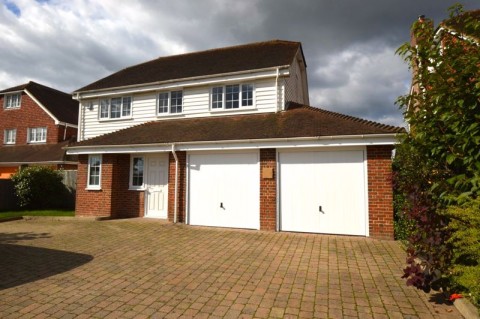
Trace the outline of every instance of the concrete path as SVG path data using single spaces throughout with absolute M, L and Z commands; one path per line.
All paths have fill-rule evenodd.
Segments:
M 351 237 L 235 230 L 174 225 L 157 221 L 137 219 L 110 221 L 61 221 L 45 220 L 15 221 L 0 224 L 0 318 L 9 318 L 251 318 L 462 318 L 453 306 L 435 302 L 435 298 L 406 285 L 401 277 L 405 254 L 396 242 Z

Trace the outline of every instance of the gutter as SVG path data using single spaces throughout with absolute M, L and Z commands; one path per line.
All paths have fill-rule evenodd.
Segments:
M 334 147 L 345 146 L 390 145 L 395 145 L 398 137 L 403 134 L 397 133 L 395 134 L 361 135 L 345 136 L 331 136 L 269 139 L 221 140 L 223 141 L 206 141 L 176 142 L 143 144 L 115 145 L 77 146 L 71 146 L 65 147 L 68 155 L 100 154 L 117 153 L 140 153 L 167 152 L 171 151 L 171 144 L 175 143 L 176 147 L 176 151 L 191 151 L 230 150 L 270 148 Z
M 177 223 L 178 205 L 178 159 L 177 155 L 175 151 L 175 145 L 173 142 L 171 150 L 175 160 L 175 176 L 174 195 L 174 223 Z
M 276 138 L 252 139 L 225 140 L 209 141 L 199 141 L 179 142 L 175 142 L 175 145 L 188 145 L 217 144 L 224 144 L 226 143 L 237 144 L 273 142 L 285 142 L 306 141 L 329 140 L 361 139 L 374 138 L 396 138 L 404 133 L 391 133 L 389 134 L 370 134 L 354 135 L 324 136 L 302 137 Z M 163 143 L 139 144 L 110 145 L 101 145 L 79 146 L 69 146 L 65 148 L 68 150 L 77 150 L 92 148 L 106 148 L 140 147 L 171 146 L 172 142 L 167 142 Z

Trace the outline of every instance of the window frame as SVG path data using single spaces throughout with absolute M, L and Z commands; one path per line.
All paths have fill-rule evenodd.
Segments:
M 133 100 L 133 96 L 127 95 L 129 96 L 117 96 L 106 98 L 100 98 L 98 102 L 98 117 L 99 121 L 110 121 L 128 119 L 132 118 Z M 115 114 L 118 114 L 118 116 L 112 117 L 113 111 L 112 105 L 118 106 L 118 109 L 116 109 Z M 126 114 L 126 110 L 129 110 L 128 114 Z M 119 102 L 113 103 L 114 100 Z M 103 108 L 106 107 L 106 110 Z
M 162 91 L 156 93 L 156 115 L 159 116 L 176 115 L 180 115 L 184 113 L 184 90 L 173 90 L 171 91 Z M 160 112 L 160 101 L 167 101 L 167 105 L 161 105 L 163 112 Z M 179 100 L 181 102 L 178 104 L 173 102 Z M 173 96 L 179 94 L 181 96 Z M 175 112 L 171 111 L 175 108 Z M 163 96 L 161 100 L 160 96 Z
M 87 171 L 87 185 L 86 189 L 91 190 L 100 190 L 101 188 L 102 176 L 102 162 L 103 158 L 101 154 L 91 154 L 88 156 Z M 98 184 L 91 184 L 92 170 L 92 159 L 95 159 L 93 158 L 97 158 L 99 159 L 98 172 Z M 97 167 L 96 165 L 95 168 Z
M 146 164 L 146 159 L 145 155 L 131 154 L 130 158 L 130 162 L 129 183 L 129 189 L 132 190 L 145 190 L 145 185 L 146 169 L 145 162 Z M 142 177 L 142 184 L 140 185 L 134 185 L 134 159 L 137 158 L 141 158 L 143 162 L 143 167 L 142 174 L 141 179 Z
M 8 93 L 4 95 L 4 101 L 3 105 L 4 109 L 17 109 L 21 107 L 22 94 L 21 92 L 18 92 L 14 93 Z M 9 104 L 9 99 L 11 102 L 11 98 L 14 96 L 18 96 L 18 99 L 16 100 L 16 104 L 12 106 L 13 105 L 8 105 L 12 103 L 10 102 Z
M 48 128 L 46 127 L 34 127 L 32 128 L 28 128 L 27 131 L 27 143 L 30 144 L 46 143 L 47 141 Z M 45 139 L 37 140 L 37 138 L 39 134 L 37 131 L 37 130 L 42 130 L 44 133 L 44 138 Z M 32 140 L 31 138 L 32 132 L 34 129 L 35 131 L 35 140 Z M 41 137 L 43 134 L 41 133 L 40 134 Z
M 4 132 L 4 137 L 3 144 L 8 145 L 15 145 L 16 143 L 16 128 L 14 129 L 5 129 Z M 12 132 L 11 136 L 10 136 L 9 132 Z M 9 136 L 11 140 L 9 142 Z M 10 137 L 12 137 L 13 135 L 13 138 Z
M 221 111 L 230 111 L 248 109 L 252 109 L 256 108 L 255 103 L 255 88 L 254 83 L 240 83 L 228 84 L 212 86 L 210 89 L 210 101 L 209 105 L 210 111 L 216 112 Z M 237 87 L 239 91 L 230 92 Z M 237 103 L 239 107 L 235 107 L 235 103 Z M 251 88 L 250 90 L 247 88 Z

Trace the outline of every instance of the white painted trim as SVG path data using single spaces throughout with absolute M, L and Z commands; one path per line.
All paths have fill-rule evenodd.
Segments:
M 41 102 L 36 99 L 34 95 L 30 93 L 27 89 L 24 89 L 25 93 L 46 113 L 54 120 L 55 125 L 63 125 L 67 124 L 71 127 L 77 128 L 77 125 L 69 123 L 63 122 L 62 122 L 55 117 Z
M 103 158 L 102 154 L 99 154 L 100 158 L 99 178 L 99 184 L 97 185 L 90 185 L 90 159 L 92 155 L 99 155 L 97 154 L 93 154 L 88 156 L 87 173 L 87 177 L 86 190 L 101 190 L 102 180 L 102 174 Z
M 265 148 L 284 148 L 315 147 L 350 146 L 373 145 L 393 145 L 397 143 L 396 139 L 399 134 L 378 134 L 376 135 L 356 135 L 334 136 L 301 137 L 293 138 L 263 139 L 256 139 L 221 141 L 180 142 L 175 143 L 177 151 L 195 151 L 234 150 L 241 150 Z M 113 153 L 141 153 L 164 152 L 169 152 L 171 148 L 171 143 L 160 143 L 158 144 L 118 145 L 87 146 L 67 147 L 67 154 L 71 155 Z
M 130 155 L 129 172 L 129 190 L 143 191 L 146 189 L 145 184 L 145 158 L 146 156 L 142 154 L 135 153 Z M 133 183 L 133 159 L 134 157 L 139 158 L 143 158 L 144 165 L 143 168 L 143 182 L 141 186 L 134 186 Z
M 368 170 L 368 157 L 367 150 L 366 146 L 363 153 L 364 159 L 364 180 L 365 200 L 365 208 L 364 206 L 366 216 L 365 217 L 366 227 L 365 231 L 366 237 L 370 237 L 369 228 L 370 213 L 369 210 L 369 192 L 368 183 L 369 179 Z
M 162 90 L 168 90 L 182 87 L 207 86 L 213 85 L 216 83 L 227 83 L 252 80 L 275 77 L 277 67 L 262 69 L 250 70 L 220 74 L 216 74 L 208 76 L 203 76 L 163 81 L 126 86 L 116 87 L 104 89 L 88 91 L 78 91 L 73 93 L 73 99 L 81 101 L 83 99 L 89 99 L 97 97 L 101 97 L 114 95 L 138 93 Z M 277 68 L 284 69 L 280 72 L 280 76 L 289 76 L 289 65 L 280 66 Z M 227 79 L 224 77 L 233 77 Z

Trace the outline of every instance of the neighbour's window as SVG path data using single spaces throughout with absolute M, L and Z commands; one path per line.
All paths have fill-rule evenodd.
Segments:
M 223 86 L 213 87 L 211 91 L 211 110 L 230 109 L 238 109 L 241 107 L 250 107 L 254 105 L 254 89 L 253 84 L 237 84 L 233 85 L 229 85 Z
M 87 188 L 94 189 L 100 189 L 101 175 L 101 167 L 102 159 L 101 155 L 89 155 L 88 164 L 88 177 Z
M 36 128 L 29 128 L 28 131 L 28 143 L 39 143 L 46 142 L 47 132 L 47 128 L 45 127 L 38 127 Z
M 134 189 L 136 188 L 139 189 L 143 187 L 144 183 L 144 157 L 142 156 L 133 156 L 131 160 L 131 183 L 130 187 Z
M 15 144 L 16 140 L 16 129 L 6 129 L 4 132 L 4 144 Z
M 5 95 L 4 104 L 4 108 L 6 109 L 15 108 L 19 108 L 21 103 L 21 93 L 17 93 L 13 94 L 7 94 Z
M 162 92 L 157 95 L 157 114 L 175 114 L 182 113 L 183 109 L 183 91 L 172 91 L 170 92 Z
M 99 115 L 100 119 L 117 119 L 127 117 L 131 117 L 131 113 L 132 99 L 131 97 L 116 97 L 109 99 L 101 99 L 99 105 L 100 105 L 99 110 Z

